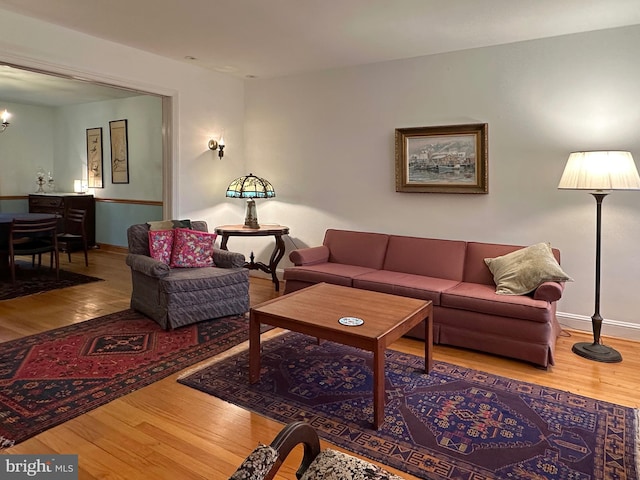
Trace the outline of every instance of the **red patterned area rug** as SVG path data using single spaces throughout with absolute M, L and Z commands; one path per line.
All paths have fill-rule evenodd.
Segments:
M 299 334 L 288 333 L 263 343 L 261 361 L 261 381 L 253 385 L 248 384 L 248 354 L 246 350 L 181 378 L 179 382 L 284 423 L 300 420 L 310 423 L 323 438 L 348 450 L 424 479 L 484 480 L 489 479 L 638 480 L 637 410 L 530 383 L 526 383 L 437 361 L 430 375 L 424 374 L 424 359 L 390 350 L 386 357 L 386 389 L 387 401 L 384 424 L 378 431 L 372 430 L 372 356 L 367 352 L 329 342 L 318 346 L 315 339 Z
M 216 355 L 248 339 L 248 320 L 241 316 L 236 316 L 206 321 L 165 332 L 156 322 L 132 310 L 119 312 L 12 341 L 0 343 L 0 449 L 12 446 L 48 429 L 201 361 Z

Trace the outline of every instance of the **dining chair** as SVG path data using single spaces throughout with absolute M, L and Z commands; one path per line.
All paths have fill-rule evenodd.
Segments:
M 28 220 L 14 219 L 11 224 L 9 234 L 8 244 L 0 253 L 7 256 L 11 273 L 12 283 L 16 283 L 16 256 L 27 255 L 33 256 L 38 255 L 40 260 L 42 253 L 51 252 L 50 268 L 52 269 L 55 261 L 56 278 L 59 279 L 59 260 L 57 238 L 57 218 L 43 220 Z
M 82 209 L 69 209 L 66 214 L 64 220 L 64 232 L 57 234 L 59 250 L 67 253 L 69 262 L 71 262 L 71 254 L 75 246 L 81 246 L 84 252 L 85 266 L 89 266 L 88 259 L 88 245 L 86 227 L 86 210 Z

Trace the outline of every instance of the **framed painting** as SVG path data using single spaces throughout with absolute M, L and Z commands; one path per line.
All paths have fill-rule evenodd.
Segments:
M 103 173 L 103 155 L 102 132 L 102 128 L 100 127 L 86 129 L 87 159 L 87 168 L 88 172 L 87 177 L 88 181 L 87 184 L 88 188 L 104 188 Z
M 113 184 L 129 184 L 128 143 L 127 120 L 109 121 L 110 131 L 111 159 L 111 179 Z
M 488 193 L 488 124 L 477 124 L 403 128 L 395 130 L 395 161 L 396 191 L 401 192 L 428 193 Z

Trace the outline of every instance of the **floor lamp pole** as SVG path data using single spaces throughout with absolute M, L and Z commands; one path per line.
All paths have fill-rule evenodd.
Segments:
M 572 351 L 578 355 L 588 359 L 601 362 L 612 363 L 622 362 L 622 355 L 614 349 L 610 347 L 603 345 L 600 340 L 601 327 L 603 319 L 600 314 L 600 281 L 601 259 L 601 218 L 602 202 L 608 193 L 592 193 L 596 201 L 596 259 L 595 282 L 595 311 L 592 317 L 593 343 L 586 342 L 582 342 L 574 344 Z

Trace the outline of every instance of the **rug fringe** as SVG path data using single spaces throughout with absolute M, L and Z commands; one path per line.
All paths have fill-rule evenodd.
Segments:
M 239 344 L 215 356 L 208 360 L 206 360 L 189 369 L 182 372 L 176 379 L 180 380 L 230 357 L 249 349 L 249 340 L 246 341 Z M 269 340 L 289 332 L 288 330 L 276 329 L 261 334 L 261 340 Z
M 9 439 L 1 435 L 0 436 L 0 450 L 2 450 L 13 447 L 15 444 L 15 440 Z

